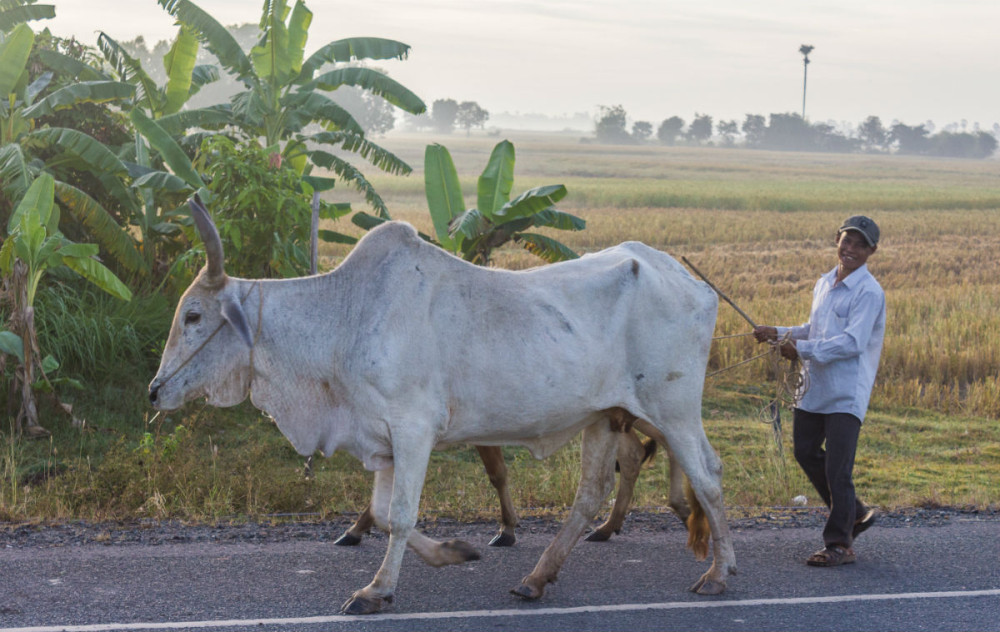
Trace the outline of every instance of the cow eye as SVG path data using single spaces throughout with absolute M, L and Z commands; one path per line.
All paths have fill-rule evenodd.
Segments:
M 201 314 L 197 312 L 193 311 L 189 311 L 185 316 L 184 323 L 186 325 L 192 325 L 196 324 L 200 322 Z

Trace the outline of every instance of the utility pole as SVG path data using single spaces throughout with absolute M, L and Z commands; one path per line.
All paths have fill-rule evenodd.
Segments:
M 804 70 L 803 87 L 802 117 L 805 121 L 806 101 L 806 91 L 807 79 L 808 65 L 810 62 L 808 55 L 814 50 L 814 46 L 804 44 L 800 46 L 799 52 L 803 55 Z

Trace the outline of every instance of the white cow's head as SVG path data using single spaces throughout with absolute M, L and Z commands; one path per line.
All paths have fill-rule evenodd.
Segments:
M 196 197 L 189 201 L 197 229 L 204 243 L 207 263 L 180 299 L 157 374 L 149 386 L 149 400 L 156 409 L 172 410 L 193 399 L 204 396 L 210 404 L 217 406 L 232 406 L 244 400 L 248 393 L 251 374 L 250 357 L 253 341 L 242 303 L 239 286 L 252 287 L 248 284 L 235 283 L 225 274 L 222 244 L 217 230 L 201 201 Z

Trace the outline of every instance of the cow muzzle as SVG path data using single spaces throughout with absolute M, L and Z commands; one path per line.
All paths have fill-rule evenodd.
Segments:
M 155 380 L 149 385 L 148 395 L 150 403 L 154 408 L 157 407 L 158 399 L 158 393 L 160 386 Z

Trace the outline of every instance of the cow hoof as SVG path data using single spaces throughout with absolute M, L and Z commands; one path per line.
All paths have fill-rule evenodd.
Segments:
M 488 545 L 494 547 L 509 547 L 514 545 L 517 537 L 513 534 L 501 530 L 489 543 Z
M 525 600 L 536 600 L 543 596 L 543 590 L 527 584 L 522 583 L 510 591 L 513 594 Z
M 692 586 L 690 590 L 700 595 L 718 595 L 723 593 L 726 587 L 725 581 L 720 581 L 704 576 Z
M 449 564 L 456 564 L 480 559 L 480 555 L 476 549 L 469 543 L 459 540 L 452 539 L 441 544 L 442 551 L 447 557 Z
M 334 545 L 341 546 L 356 546 L 360 544 L 362 540 L 361 536 L 353 534 L 349 531 L 346 531 L 337 539 L 333 543 Z
M 586 541 L 593 542 L 604 542 L 610 539 L 611 533 L 610 531 L 603 531 L 599 529 L 590 533 L 585 539 Z
M 363 615 L 376 613 L 380 611 L 384 605 L 392 602 L 392 595 L 380 598 L 376 597 L 366 597 L 355 593 L 341 608 L 341 614 L 348 615 Z

